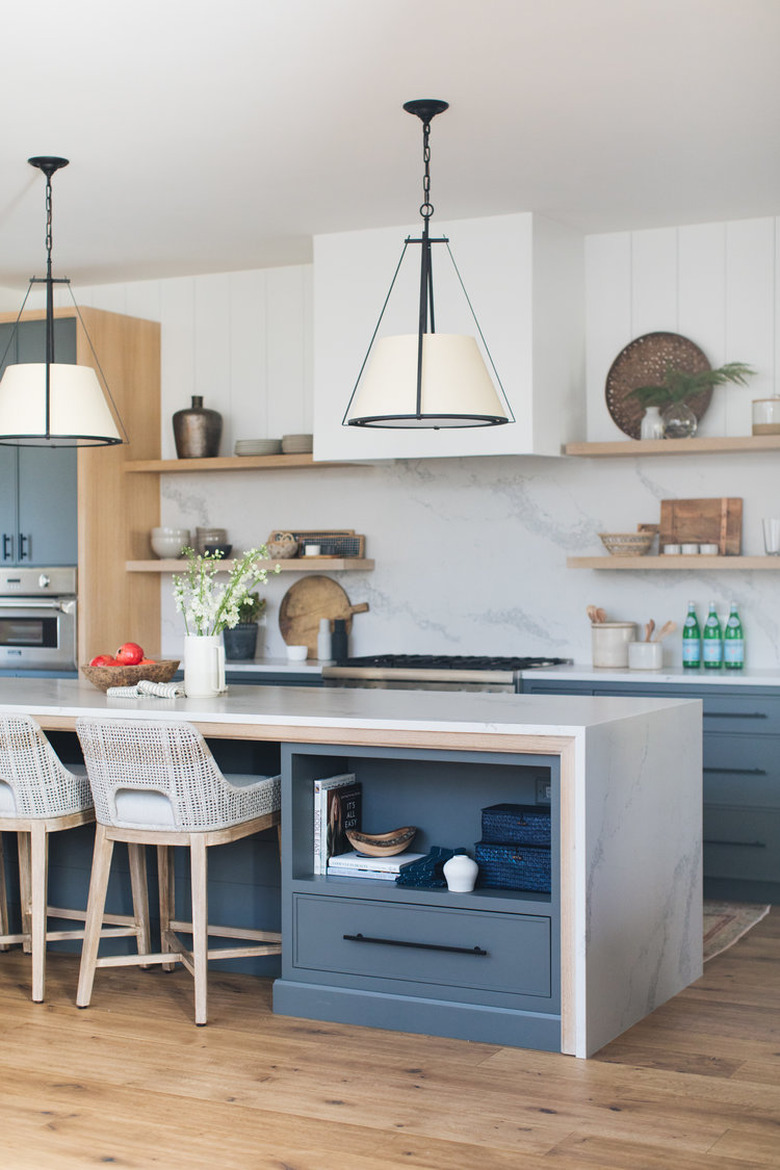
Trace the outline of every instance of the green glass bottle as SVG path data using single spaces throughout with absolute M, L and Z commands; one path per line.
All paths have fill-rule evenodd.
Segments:
M 703 653 L 703 664 L 705 669 L 721 669 L 723 661 L 723 633 L 716 609 L 716 603 L 711 600 L 708 616 L 704 626 L 702 643 Z
M 739 670 L 743 668 L 745 651 L 743 630 L 736 603 L 732 602 L 730 606 L 730 615 L 727 621 L 724 633 L 723 654 L 724 667 L 728 670 Z
M 695 609 L 695 602 L 688 602 L 688 613 L 683 626 L 682 637 L 682 663 L 684 669 L 698 669 L 701 664 L 701 632 Z

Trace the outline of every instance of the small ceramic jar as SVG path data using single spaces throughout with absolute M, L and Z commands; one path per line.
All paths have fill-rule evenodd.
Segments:
M 479 868 L 476 862 L 464 853 L 456 853 L 443 865 L 443 872 L 449 891 L 458 893 L 471 892 L 474 888 Z

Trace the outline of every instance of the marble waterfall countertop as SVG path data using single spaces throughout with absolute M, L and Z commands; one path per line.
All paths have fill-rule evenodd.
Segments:
M 282 741 L 506 753 L 547 757 L 560 768 L 560 860 L 561 1051 L 588 1056 L 698 978 L 702 970 L 702 885 L 701 862 L 702 786 L 702 703 L 698 700 L 638 697 L 546 696 L 237 685 L 216 698 L 109 698 L 83 680 L 0 678 L 0 712 L 24 711 L 48 729 L 72 729 L 78 715 L 192 721 L 205 735 Z

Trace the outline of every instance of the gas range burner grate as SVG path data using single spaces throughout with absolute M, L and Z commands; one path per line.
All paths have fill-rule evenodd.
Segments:
M 511 671 L 566 664 L 572 660 L 553 657 L 521 657 L 452 655 L 403 655 L 385 654 L 348 658 L 342 665 L 367 668 L 395 668 L 429 670 L 440 669 L 465 670 L 504 670 Z

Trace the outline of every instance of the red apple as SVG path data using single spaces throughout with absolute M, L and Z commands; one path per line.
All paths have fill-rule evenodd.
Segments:
M 140 663 L 144 657 L 144 651 L 139 645 L 133 642 L 128 642 L 119 647 L 116 653 L 116 660 L 119 665 L 136 665 Z
M 91 666 L 112 666 L 117 665 L 117 660 L 111 655 L 102 654 L 94 657 L 89 664 Z

